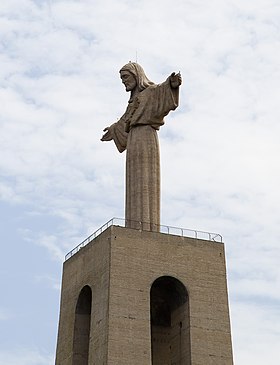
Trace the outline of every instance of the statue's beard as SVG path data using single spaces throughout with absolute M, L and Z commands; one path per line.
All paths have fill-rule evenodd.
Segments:
M 126 85 L 125 87 L 126 91 L 132 91 L 133 89 L 131 85 Z

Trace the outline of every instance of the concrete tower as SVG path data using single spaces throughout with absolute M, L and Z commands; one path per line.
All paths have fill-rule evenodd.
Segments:
M 64 263 L 56 365 L 219 365 L 233 365 L 228 302 L 224 248 L 224 243 L 213 241 L 210 233 L 208 240 L 133 229 L 112 225 L 104 231 L 85 246 L 71 253 Z M 198 236 L 196 231 L 193 236 Z

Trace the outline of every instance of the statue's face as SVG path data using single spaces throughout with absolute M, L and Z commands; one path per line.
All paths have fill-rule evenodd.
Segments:
M 121 70 L 120 75 L 122 82 L 125 86 L 126 91 L 131 91 L 135 89 L 137 85 L 137 82 L 135 77 L 131 72 L 127 71 L 122 71 Z

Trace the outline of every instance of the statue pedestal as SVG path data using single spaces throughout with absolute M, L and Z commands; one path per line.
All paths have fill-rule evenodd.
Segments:
M 233 365 L 224 250 L 224 245 L 221 243 L 154 232 L 141 231 L 115 226 L 111 226 L 64 263 L 56 361 L 56 365 L 152 365 L 178 364 L 183 365 Z

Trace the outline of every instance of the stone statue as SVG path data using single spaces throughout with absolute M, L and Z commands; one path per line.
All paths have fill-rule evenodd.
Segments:
M 123 116 L 115 123 L 104 129 L 105 133 L 100 141 L 114 141 L 119 152 L 127 151 L 126 162 L 126 197 L 125 212 L 126 226 L 128 227 L 154 231 L 159 231 L 160 219 L 160 166 L 159 145 L 157 131 L 164 123 L 164 117 L 172 110 L 177 109 L 179 98 L 179 87 L 182 82 L 180 73 L 172 73 L 165 82 L 157 85 L 148 79 L 142 67 L 138 63 L 130 62 L 120 69 L 120 76 L 127 92 L 131 92 L 127 108 Z

